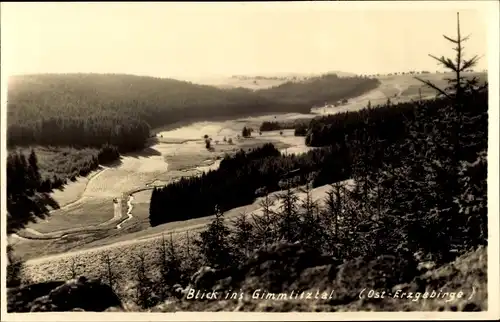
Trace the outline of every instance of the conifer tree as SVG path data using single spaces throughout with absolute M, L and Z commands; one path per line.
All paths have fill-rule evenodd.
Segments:
M 117 290 L 117 286 L 119 277 L 120 277 L 118 272 L 117 271 L 113 266 L 113 262 L 115 259 L 114 257 L 109 254 L 111 253 L 106 252 L 100 256 L 100 258 L 102 265 L 103 270 L 102 271 L 100 275 L 101 275 L 101 280 L 105 280 L 112 290 L 116 291 Z
M 169 295 L 169 291 L 170 287 L 179 282 L 181 275 L 181 265 L 179 256 L 175 250 L 175 247 L 172 233 L 170 233 L 170 237 L 167 241 L 163 233 L 162 236 L 161 243 L 157 250 L 158 250 L 160 269 L 161 298 L 164 299 Z
M 31 153 L 28 161 L 22 152 L 14 151 L 8 154 L 7 161 L 6 177 L 7 185 L 6 189 L 7 209 L 7 233 L 11 233 L 21 228 L 30 221 L 47 216 L 49 212 L 49 206 L 54 209 L 59 208 L 57 203 L 48 193 L 39 192 L 41 184 L 37 161 L 35 153 Z
M 462 74 L 469 69 L 477 65 L 480 58 L 477 54 L 469 59 L 464 59 L 464 43 L 471 37 L 469 36 L 463 37 L 461 33 L 459 14 L 457 11 L 457 37 L 453 38 L 445 35 L 442 36 L 457 47 L 453 48 L 456 53 L 455 59 L 446 58 L 443 56 L 439 57 L 429 54 L 429 56 L 436 60 L 441 65 L 455 74 L 455 78 L 449 79 L 449 85 L 446 89 L 441 89 L 431 81 L 422 79 L 418 77 L 415 78 L 430 87 L 434 89 L 441 95 L 450 99 L 455 103 L 455 106 L 458 110 L 463 102 L 461 99 L 467 90 L 478 90 L 486 87 L 483 85 L 479 85 L 476 77 L 469 79 Z
M 299 222 L 298 201 L 298 197 L 289 185 L 285 192 L 280 195 L 279 200 L 281 201 L 281 205 L 279 215 L 278 227 L 278 231 L 280 238 L 288 242 L 295 242 L 299 236 L 298 228 L 300 224 Z
M 240 262 L 247 258 L 251 252 L 257 247 L 257 242 L 254 235 L 254 227 L 250 221 L 248 215 L 244 212 L 235 218 L 232 222 L 233 227 L 230 240 L 231 245 L 235 248 L 235 252 Z
M 7 257 L 6 280 L 6 286 L 10 288 L 11 287 L 17 287 L 21 285 L 23 281 L 22 280 L 23 276 L 22 272 L 24 267 L 24 262 L 15 256 L 13 246 L 9 244 L 6 248 Z
M 154 295 L 153 283 L 149 273 L 148 275 L 148 267 L 145 254 L 142 252 L 138 252 L 134 257 L 131 264 L 135 278 L 136 283 L 135 288 L 136 293 L 135 296 L 135 300 L 136 304 L 143 308 L 147 308 L 151 307 L 155 305 L 157 300 Z
M 339 257 L 343 249 L 339 249 L 344 241 L 344 237 L 342 233 L 344 228 L 343 223 L 346 212 L 345 209 L 345 185 L 337 181 L 337 183 L 332 184 L 330 190 L 328 190 L 324 202 L 322 214 L 324 226 L 330 231 L 327 242 L 330 252 Z
M 270 244 L 277 240 L 277 222 L 278 220 L 276 212 L 272 208 L 275 204 L 275 200 L 266 192 L 266 194 L 259 204 L 262 210 L 262 214 L 258 215 L 252 214 L 253 223 L 255 234 L 255 238 L 261 242 L 265 246 Z
M 35 152 L 32 148 L 28 159 L 29 167 L 29 172 L 30 187 L 33 191 L 37 191 L 39 188 L 41 184 L 41 178 L 38 165 L 38 160 Z
M 223 268 L 233 264 L 232 259 L 233 255 L 230 248 L 229 243 L 230 230 L 226 225 L 224 221 L 224 215 L 218 206 L 216 204 L 214 212 L 215 217 L 206 230 L 200 233 L 200 239 L 197 243 L 201 250 L 207 264 L 214 267 Z
M 407 230 L 416 233 L 409 239 L 413 238 L 421 242 L 409 242 L 409 246 L 419 244 L 432 253 L 439 254 L 443 260 L 453 258 L 453 251 L 463 247 L 461 240 L 467 239 L 464 228 L 469 226 L 474 217 L 465 216 L 460 211 L 459 206 L 460 202 L 457 198 L 463 190 L 464 185 L 460 183 L 460 165 L 463 159 L 476 159 L 476 154 L 464 141 L 465 137 L 463 133 L 471 131 L 463 128 L 466 123 L 469 128 L 474 128 L 474 123 L 481 119 L 476 116 L 472 118 L 467 116 L 471 108 L 478 106 L 488 106 L 484 103 L 477 105 L 473 103 L 481 94 L 488 84 L 479 85 L 477 78 L 468 78 L 463 75 L 464 71 L 476 65 L 479 58 L 475 56 L 470 59 L 464 59 L 463 44 L 469 37 L 462 37 L 460 27 L 459 13 L 457 13 L 457 35 L 455 39 L 444 35 L 444 38 L 456 45 L 455 49 L 456 55 L 454 61 L 450 58 L 431 56 L 447 69 L 453 72 L 455 77 L 448 80 L 449 86 L 443 89 L 431 82 L 417 77 L 415 78 L 437 91 L 438 95 L 443 97 L 451 103 L 450 107 L 446 106 L 431 112 L 424 104 L 419 104 L 415 117 L 415 122 L 408 122 L 410 151 L 412 151 L 407 160 L 407 172 L 403 174 L 402 180 L 407 183 L 408 189 L 418 192 L 411 203 L 406 203 L 407 209 L 405 219 Z M 426 231 L 430 238 L 423 239 L 419 236 L 418 231 Z M 429 122 L 428 115 L 434 114 L 437 121 Z M 481 111 L 473 111 L 477 115 L 481 116 Z M 477 138 L 471 138 L 477 142 Z
M 305 198 L 299 205 L 301 209 L 302 216 L 302 220 L 300 223 L 300 239 L 304 241 L 304 243 L 314 248 L 318 249 L 322 248 L 323 245 L 326 238 L 326 232 L 321 224 L 320 220 L 319 211 L 319 206 L 317 202 L 313 199 L 310 182 L 306 184 L 303 190 L 305 194 Z

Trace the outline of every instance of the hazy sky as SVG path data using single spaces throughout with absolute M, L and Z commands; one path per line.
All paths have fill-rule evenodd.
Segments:
M 285 72 L 314 73 L 335 70 L 358 73 L 369 73 L 427 69 L 436 71 L 437 65 L 427 54 L 446 55 L 452 53 L 450 44 L 441 35 L 455 36 L 456 32 L 456 11 L 460 9 L 463 34 L 472 34 L 466 45 L 466 53 L 483 55 L 487 54 L 487 17 L 486 12 L 457 7 L 456 3 L 443 1 L 435 7 L 428 1 L 416 3 L 309 3 L 81 3 L 2 3 L 2 48 L 9 74 L 83 72 L 108 73 L 122 73 L 163 77 L 199 76 Z M 488 59 L 485 55 L 478 68 L 486 68 Z M 472 0 L 459 6 L 472 8 Z

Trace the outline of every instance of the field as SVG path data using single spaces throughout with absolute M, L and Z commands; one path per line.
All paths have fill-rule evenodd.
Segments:
M 201 78 L 189 78 L 186 80 L 201 84 L 213 86 L 220 88 L 244 88 L 254 90 L 264 89 L 280 85 L 287 82 L 299 82 L 310 78 L 320 76 L 317 74 L 308 74 L 286 73 L 276 73 L 278 74 L 247 76 L 240 76 L 236 75 L 232 76 L 217 76 Z M 335 71 L 331 73 L 337 73 L 339 77 L 354 76 L 354 74 Z
M 197 80 L 195 80 L 199 83 L 207 85 L 213 86 L 224 89 L 237 88 L 245 88 L 255 90 L 263 89 L 281 85 L 287 81 L 286 79 L 260 79 L 258 80 L 254 78 L 249 79 L 245 79 L 226 77 L 214 77 L 212 78 L 208 78 Z
M 90 226 L 95 226 L 112 219 L 114 212 L 114 208 L 113 203 L 105 202 L 101 199 L 85 197 L 86 198 L 62 210 L 56 210 L 50 217 L 45 220 L 40 220 L 37 222 L 30 225 L 30 228 L 41 233 L 52 233 L 65 230 L 77 228 L 82 228 Z M 92 217 L 88 215 L 92 213 Z
M 319 107 L 312 109 L 312 113 L 323 115 L 332 114 L 347 111 L 355 111 L 366 107 L 370 101 L 371 106 L 385 104 L 389 98 L 393 104 L 413 100 L 418 100 L 421 93 L 423 99 L 436 96 L 436 91 L 417 80 L 415 77 L 431 81 L 439 87 L 443 89 L 447 87 L 447 83 L 446 78 L 451 78 L 454 76 L 450 73 L 431 74 L 383 76 L 378 78 L 381 82 L 379 87 L 353 99 L 351 99 L 347 105 L 330 108 Z M 484 73 L 463 73 L 467 77 L 478 77 L 481 82 L 486 81 L 488 76 Z
M 81 178 L 65 187 L 64 191 L 57 191 L 52 195 L 63 206 L 69 204 L 70 208 L 54 211 L 47 220 L 27 225 L 30 230 L 20 232 L 34 237 L 33 230 L 39 235 L 49 234 L 66 229 L 79 229 L 79 233 L 43 241 L 27 240 L 13 236 L 17 255 L 25 259 L 33 259 L 35 263 L 51 262 L 55 257 L 36 259 L 37 257 L 92 248 L 115 243 L 128 243 L 166 231 L 182 231 L 201 227 L 210 221 L 210 217 L 170 223 L 151 228 L 148 221 L 149 201 L 152 186 L 165 184 L 180 177 L 195 175 L 217 166 L 218 158 L 241 148 L 246 149 L 268 142 L 273 142 L 286 153 L 300 153 L 308 150 L 303 137 L 295 137 L 292 130 L 285 130 L 282 136 L 278 131 L 263 132 L 260 136 L 257 130 L 263 121 L 285 121 L 304 118 L 312 118 L 320 114 L 328 114 L 364 108 L 370 100 L 372 106 L 385 103 L 388 97 L 392 95 L 391 101 L 396 102 L 412 99 L 418 94 L 419 83 L 409 75 L 381 77 L 381 87 L 350 101 L 347 105 L 331 109 L 316 110 L 311 114 L 294 114 L 270 115 L 232 120 L 197 122 L 189 125 L 179 124 L 178 128 L 171 126 L 167 129 L 156 131 L 156 142 L 142 152 L 124 155 L 118 163 L 96 171 L 86 178 Z M 112 198 L 118 198 L 120 206 L 120 220 L 108 222 L 114 217 Z M 129 194 L 134 197 L 130 200 L 132 218 L 123 223 L 120 229 L 116 228 L 117 223 L 124 219 L 128 209 Z M 253 128 L 255 131 L 249 139 L 238 138 L 244 126 Z M 429 74 L 422 77 L 436 80 L 448 76 L 445 74 Z M 205 135 L 212 139 L 211 144 L 214 151 L 208 151 L 205 146 Z M 84 227 L 99 225 L 103 229 L 96 231 L 87 231 Z M 233 144 L 224 143 L 224 137 L 233 139 Z M 245 210 L 251 211 L 258 208 L 255 203 Z M 431 95 L 429 90 L 422 90 L 422 96 Z M 242 209 L 228 211 L 237 213 Z M 36 264 L 36 270 L 42 269 Z

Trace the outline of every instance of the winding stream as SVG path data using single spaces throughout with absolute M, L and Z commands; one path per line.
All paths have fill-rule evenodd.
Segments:
M 123 224 L 133 218 L 132 213 L 131 214 L 133 207 L 132 202 L 134 198 L 133 194 L 128 196 L 127 205 L 127 214 L 126 212 L 127 217 L 115 227 L 118 229 L 121 229 Z

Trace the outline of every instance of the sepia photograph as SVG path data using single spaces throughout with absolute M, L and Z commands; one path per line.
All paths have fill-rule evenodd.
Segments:
M 498 121 L 499 3 L 495 1 L 311 1 L 303 2 L 41 2 L 1 4 L 2 97 L 1 132 L 2 321 L 145 320 L 285 320 L 458 318 L 462 319 L 499 318 Z

